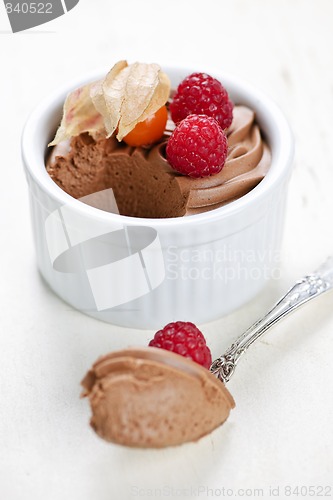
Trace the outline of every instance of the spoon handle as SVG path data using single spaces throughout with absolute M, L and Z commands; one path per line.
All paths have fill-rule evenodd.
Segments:
M 268 329 L 300 306 L 333 288 L 333 257 L 329 257 L 314 273 L 306 276 L 297 282 L 289 290 L 264 317 L 260 319 L 248 329 L 227 349 L 225 353 L 215 360 L 212 364 L 210 370 L 218 379 L 225 383 L 229 381 L 239 360 L 246 351 L 250 345 L 263 336 Z

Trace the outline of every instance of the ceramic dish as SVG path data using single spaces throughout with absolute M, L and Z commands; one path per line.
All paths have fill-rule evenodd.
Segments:
M 164 219 L 146 219 L 122 216 L 97 209 L 71 197 L 56 185 L 46 172 L 45 161 L 48 143 L 52 138 L 61 118 L 63 102 L 68 92 L 84 83 L 98 79 L 107 72 L 87 75 L 53 93 L 34 110 L 27 122 L 22 136 L 22 153 L 29 189 L 33 229 L 39 270 L 50 287 L 64 300 L 81 311 L 102 320 L 119 325 L 140 328 L 158 328 L 173 320 L 190 320 L 198 324 L 210 321 L 232 311 L 254 297 L 272 277 L 278 277 L 279 257 L 287 191 L 293 156 L 293 139 L 288 123 L 274 102 L 247 82 L 217 71 L 209 72 L 222 81 L 234 102 L 246 105 L 255 110 L 257 119 L 272 154 L 272 164 L 266 177 L 251 191 L 239 199 L 217 209 L 204 213 L 185 217 Z M 186 76 L 197 69 L 164 67 L 174 88 Z

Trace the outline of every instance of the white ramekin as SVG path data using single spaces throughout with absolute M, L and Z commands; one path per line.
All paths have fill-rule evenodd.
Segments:
M 54 183 L 45 170 L 47 146 L 59 123 L 66 94 L 78 86 L 101 77 L 107 71 L 88 75 L 68 84 L 45 99 L 33 112 L 27 122 L 22 136 L 22 153 L 29 189 L 32 220 L 39 269 L 49 286 L 64 300 L 81 311 L 102 320 L 124 326 L 143 328 L 158 328 L 173 320 L 187 320 L 197 323 L 208 322 L 230 312 L 255 296 L 268 280 L 278 276 L 280 246 L 288 181 L 290 176 L 293 156 L 293 138 L 288 124 L 278 107 L 263 93 L 251 85 L 232 76 L 215 71 L 209 72 L 221 80 L 228 90 L 234 102 L 247 105 L 255 110 L 258 121 L 272 152 L 272 163 L 266 178 L 249 193 L 239 199 L 212 211 L 188 217 L 165 219 L 145 219 L 122 216 L 91 207 L 69 196 Z M 165 67 L 174 88 L 186 76 L 197 69 Z

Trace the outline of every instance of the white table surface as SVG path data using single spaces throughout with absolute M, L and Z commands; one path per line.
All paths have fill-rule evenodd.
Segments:
M 226 424 L 197 443 L 161 450 L 134 450 L 107 444 L 95 436 L 88 426 L 89 410 L 87 402 L 79 399 L 79 383 L 86 370 L 99 355 L 127 345 L 145 345 L 153 333 L 115 327 L 84 316 L 57 298 L 42 281 L 36 270 L 28 206 L 27 188 L 20 160 L 20 134 L 25 118 L 38 101 L 63 82 L 88 69 L 109 66 L 119 59 L 191 65 L 199 70 L 215 67 L 246 78 L 262 88 L 276 100 L 290 120 L 296 139 L 296 160 L 290 190 L 282 258 L 281 279 L 273 281 L 256 300 L 217 322 L 201 325 L 214 356 L 219 355 L 235 336 L 263 313 L 295 279 L 312 270 L 333 250 L 332 216 L 333 212 L 333 2 L 329 0 L 220 0 L 155 2 L 146 0 L 81 0 L 78 6 L 65 16 L 28 32 L 11 35 L 2 2 L 0 6 L 0 55 L 1 219 L 0 451 L 0 499 L 97 500 L 144 498 L 205 498 L 221 496 L 243 496 L 269 498 L 271 486 L 281 498 L 287 498 L 286 486 L 331 486 L 329 493 L 333 496 L 333 334 L 332 295 L 328 294 L 281 324 L 246 355 L 229 387 L 238 404 Z M 301 498 L 309 496 L 303 488 Z

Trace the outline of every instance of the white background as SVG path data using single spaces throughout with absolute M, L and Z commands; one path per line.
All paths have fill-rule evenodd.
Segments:
M 228 422 L 221 428 L 197 443 L 163 450 L 133 450 L 107 444 L 95 436 L 88 426 L 89 410 L 87 402 L 79 399 L 79 382 L 96 357 L 111 350 L 129 345 L 146 345 L 153 332 L 120 329 L 84 316 L 61 301 L 44 284 L 36 270 L 28 207 L 27 189 L 20 158 L 20 133 L 27 115 L 40 99 L 61 84 L 87 70 L 110 66 L 118 60 L 186 64 L 200 71 L 213 67 L 244 77 L 262 88 L 279 103 L 292 125 L 296 140 L 295 167 L 290 187 L 280 280 L 273 281 L 257 299 L 231 315 L 209 325 L 201 325 L 214 356 L 221 353 L 233 338 L 263 313 L 295 279 L 312 270 L 333 250 L 332 222 L 333 208 L 333 2 L 329 0 L 189 0 L 150 1 L 146 0 L 80 0 L 79 5 L 64 17 L 25 33 L 11 34 L 2 3 L 0 7 L 0 38 L 1 236 L 0 436 L 0 500 L 42 499 L 99 500 L 162 497 L 181 498 L 223 496 L 223 486 L 240 495 L 239 489 L 262 488 L 267 499 L 270 487 L 279 488 L 279 498 L 287 498 L 284 486 L 330 486 L 333 496 L 333 371 L 332 366 L 333 344 L 332 294 L 328 294 L 281 324 L 246 355 L 229 387 L 238 403 Z

